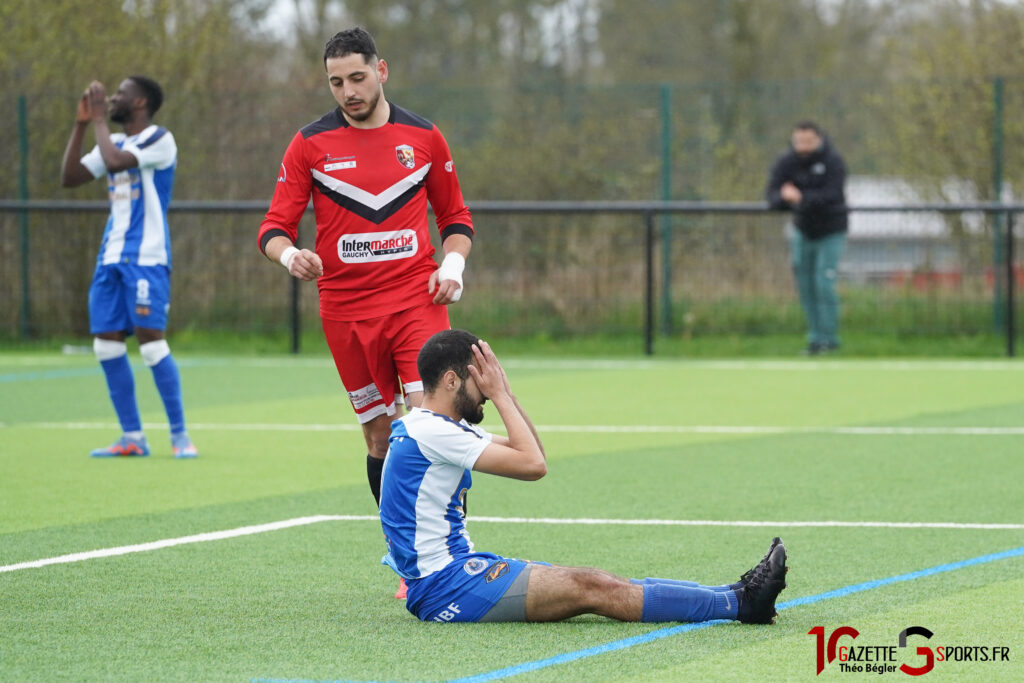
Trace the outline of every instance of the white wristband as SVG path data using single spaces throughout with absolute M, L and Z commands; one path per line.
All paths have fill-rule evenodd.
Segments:
M 453 280 L 458 284 L 458 288 L 451 296 L 452 301 L 458 301 L 461 297 L 463 290 L 462 274 L 465 267 L 465 258 L 458 252 L 454 251 L 447 253 L 438 270 L 438 284 L 445 280 Z
M 281 254 L 279 258 L 280 263 L 288 270 L 290 271 L 291 262 L 295 255 L 299 253 L 299 249 L 293 246 L 288 246 Z

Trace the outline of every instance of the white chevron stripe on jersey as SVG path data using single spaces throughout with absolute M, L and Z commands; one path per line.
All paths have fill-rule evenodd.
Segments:
M 316 169 L 311 169 L 313 177 L 329 189 L 348 198 L 366 206 L 372 210 L 377 211 L 384 207 L 421 182 L 433 164 L 428 163 L 423 166 L 378 194 L 373 194 L 355 186 L 332 177 Z

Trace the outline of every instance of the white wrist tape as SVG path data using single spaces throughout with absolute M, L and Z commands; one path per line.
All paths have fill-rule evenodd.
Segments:
M 295 255 L 299 253 L 299 249 L 293 246 L 288 246 L 281 254 L 279 259 L 281 264 L 288 270 L 290 271 L 291 262 Z
M 451 296 L 452 301 L 458 301 L 461 297 L 463 290 L 462 274 L 465 267 L 465 259 L 460 253 L 452 251 L 446 254 L 438 270 L 438 284 L 445 280 L 453 280 L 458 284 L 458 288 Z

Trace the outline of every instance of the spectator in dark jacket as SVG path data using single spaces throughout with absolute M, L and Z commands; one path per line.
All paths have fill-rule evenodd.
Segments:
M 839 348 L 838 326 L 839 302 L 836 287 L 838 263 L 846 241 L 848 218 L 844 192 L 846 169 L 844 161 L 815 122 L 801 121 L 793 129 L 790 149 L 777 159 L 772 169 L 766 192 L 767 199 L 772 209 L 792 211 L 792 229 L 789 228 L 793 269 L 800 299 L 807 321 L 808 329 L 806 354 L 813 355 L 834 351 Z

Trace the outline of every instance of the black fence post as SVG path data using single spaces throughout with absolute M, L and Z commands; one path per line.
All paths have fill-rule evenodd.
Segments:
M 29 215 L 27 210 L 21 210 L 19 214 L 20 263 L 21 271 L 21 299 L 19 319 L 20 336 L 24 339 L 30 339 L 33 335 L 31 309 L 30 276 Z M 28 169 L 29 142 L 27 120 L 27 103 L 26 96 L 22 94 L 17 97 L 18 118 L 19 162 L 19 198 L 23 203 L 29 200 Z
M 1007 357 L 1015 357 L 1015 283 L 1014 260 L 1014 233 L 1013 212 L 1008 210 L 1006 214 L 1006 229 L 1005 258 L 1007 283 L 1006 298 L 1006 331 Z
M 645 221 L 645 285 L 644 304 L 645 308 L 644 341 L 645 354 L 649 356 L 653 354 L 654 318 L 654 235 L 655 231 L 653 210 L 644 213 Z

